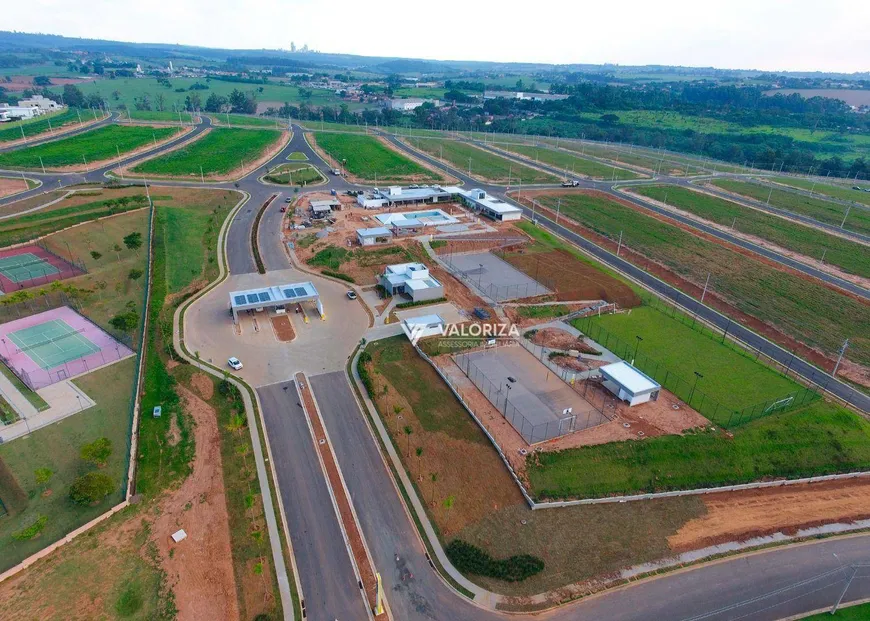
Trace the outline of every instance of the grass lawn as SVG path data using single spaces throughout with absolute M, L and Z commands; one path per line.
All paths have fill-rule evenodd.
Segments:
M 709 292 L 722 297 L 738 309 L 831 356 L 835 356 L 846 337 L 854 340 L 847 356 L 858 364 L 870 364 L 870 340 L 855 337 L 870 333 L 870 307 L 846 295 L 832 290 L 819 283 L 790 274 L 695 235 L 680 228 L 599 195 L 577 193 L 561 197 L 561 214 L 614 241 L 623 233 L 623 246 L 660 264 L 701 288 L 710 276 Z M 540 196 L 536 199 L 555 210 L 557 198 L 552 196 Z
M 70 108 L 63 111 L 25 120 L 0 124 L 0 143 L 16 141 L 22 139 L 22 129 L 24 137 L 31 138 L 55 131 L 62 127 L 73 123 L 78 124 L 80 115 L 83 123 L 94 119 L 90 110 L 79 110 L 75 108 Z
M 719 179 L 712 182 L 718 188 L 765 202 L 770 198 L 769 204 L 774 207 L 812 218 L 820 222 L 840 226 L 846 213 L 846 206 L 819 198 L 809 197 L 786 190 L 773 189 L 750 182 L 727 179 Z M 845 223 L 845 229 L 865 234 L 870 234 L 870 211 L 855 208 L 850 210 L 849 215 Z
M 678 498 L 652 502 L 573 507 L 552 511 L 530 511 L 494 449 L 446 385 L 402 336 L 369 343 L 367 350 L 374 357 L 370 366 L 378 409 L 443 544 L 456 537 L 484 549 L 498 559 L 517 554 L 532 554 L 546 561 L 543 572 L 518 584 L 477 576 L 467 576 L 476 583 L 502 594 L 527 595 L 556 588 L 671 554 L 666 540 L 687 521 L 704 513 L 703 502 L 698 498 Z M 448 516 L 443 504 L 448 495 L 455 498 Z M 410 437 L 404 433 L 405 424 L 413 428 Z M 416 447 L 424 448 L 419 458 L 416 454 Z M 438 474 L 433 484 L 432 473 Z
M 641 174 L 633 171 L 608 165 L 597 161 L 575 156 L 565 152 L 541 147 L 495 143 L 496 147 L 554 167 L 560 168 L 566 171 L 566 177 L 578 175 L 599 179 L 614 180 L 627 180 L 641 178 Z
M 711 222 L 731 227 L 736 231 L 758 237 L 784 248 L 814 259 L 819 259 L 824 255 L 825 261 L 850 273 L 870 278 L 870 252 L 864 245 L 826 233 L 818 229 L 801 224 L 723 199 L 682 187 L 672 186 L 650 186 L 631 190 L 639 194 L 663 202 L 667 196 L 667 203 Z
M 847 607 L 840 607 L 835 614 L 831 615 L 830 612 L 825 612 L 803 618 L 803 621 L 822 621 L 831 619 L 842 621 L 865 621 L 870 618 L 870 603 Z
M 661 167 L 660 173 L 676 176 L 693 176 L 706 174 L 707 169 L 701 167 L 700 162 L 694 158 L 683 157 L 669 152 L 661 153 L 654 150 L 640 147 L 617 147 L 600 143 L 580 142 L 568 140 L 559 140 L 557 146 L 583 154 L 610 160 L 619 163 L 637 166 L 655 172 Z M 715 161 L 709 165 L 719 171 L 742 172 L 744 169 L 722 162 Z M 556 139 L 544 139 L 544 142 L 555 145 Z
M 561 316 L 570 312 L 569 308 L 563 305 L 548 305 L 546 306 L 523 306 L 517 307 L 517 312 L 520 317 L 529 318 L 552 318 Z
M 270 170 L 268 174 L 264 177 L 266 181 L 277 184 L 302 186 L 325 181 L 324 177 L 315 168 L 308 164 L 296 163 L 284 163 Z
M 220 114 L 215 113 L 208 115 L 216 125 L 234 127 L 262 127 L 278 129 L 287 129 L 287 120 L 277 117 L 262 117 L 237 114 L 228 114 L 224 113 Z
M 308 157 L 304 153 L 296 151 L 298 152 L 293 152 L 287 156 L 287 160 L 294 161 L 307 161 Z
M 310 121 L 295 121 L 295 123 L 307 129 L 324 131 L 327 130 L 351 133 L 366 133 L 366 125 L 347 124 L 331 122 Z
M 340 133 L 316 132 L 315 137 L 318 146 L 337 162 L 343 162 L 346 169 L 352 175 L 368 180 L 377 179 L 378 183 L 394 180 L 438 181 L 443 177 L 427 169 L 385 145 L 375 137 Z
M 96 402 L 96 406 L 71 416 L 58 423 L 35 431 L 29 435 L 0 446 L 0 459 L 12 473 L 27 499 L 23 509 L 0 521 L 0 570 L 5 570 L 105 511 L 122 500 L 126 475 L 129 435 L 131 426 L 130 405 L 133 394 L 135 358 L 130 358 L 73 380 L 75 384 Z M 106 466 L 99 470 L 111 476 L 116 487 L 113 493 L 94 506 L 81 507 L 69 499 L 69 487 L 77 477 L 98 468 L 80 458 L 81 446 L 102 437 L 110 439 L 112 450 Z M 39 536 L 24 541 L 12 539 L 12 534 L 33 523 L 40 515 L 49 518 Z M 37 483 L 36 469 L 46 468 L 53 472 L 47 482 Z
M 48 408 L 48 403 L 37 393 L 28 387 L 4 364 L 0 363 L 0 372 L 24 395 L 28 402 L 40 411 Z
M 172 128 L 114 125 L 107 125 L 73 136 L 36 146 L 16 150 L 0 154 L 0 167 L 13 168 L 41 169 L 42 164 L 47 168 L 56 168 L 68 166 L 82 166 L 115 159 L 119 150 L 122 155 L 170 138 L 181 130 L 177 127 Z
M 608 347 L 608 341 L 599 334 L 598 326 L 631 348 L 633 353 L 637 335 L 643 338 L 638 347 L 637 365 L 648 374 L 662 375 L 664 369 L 687 382 L 695 380 L 694 371 L 703 374 L 697 389 L 728 407 L 738 410 L 769 400 L 775 400 L 802 387 L 798 384 L 747 356 L 728 342 L 723 343 L 698 324 L 693 328 L 690 320 L 680 315 L 671 315 L 651 306 L 645 305 L 632 309 L 630 313 L 613 314 L 575 320 L 571 323 L 592 338 L 599 336 L 601 345 Z M 616 341 L 610 341 L 609 346 L 616 348 Z M 663 371 L 655 371 L 659 364 Z
M 259 159 L 270 147 L 283 138 L 284 134 L 273 130 L 259 130 L 223 128 L 213 130 L 183 147 L 142 163 L 132 168 L 133 172 L 159 176 L 180 177 L 192 176 L 198 178 L 201 172 L 207 177 L 228 174 L 235 170 Z
M 134 120 L 149 121 L 159 121 L 171 123 L 179 123 L 179 121 L 186 123 L 192 123 L 193 118 L 190 112 L 173 110 L 155 111 L 136 110 L 132 109 L 122 113 L 122 118 L 126 118 Z
M 867 182 L 853 182 L 847 185 L 836 185 L 832 183 L 819 182 L 809 179 L 786 176 L 775 177 L 771 180 L 781 184 L 809 191 L 826 196 L 843 200 L 858 202 L 870 206 L 870 193 L 859 190 L 852 189 L 852 185 L 857 185 L 860 187 L 867 187 Z
M 415 138 L 407 139 L 413 147 L 437 158 L 443 158 L 450 165 L 464 172 L 471 171 L 471 175 L 489 182 L 514 185 L 518 184 L 556 183 L 562 180 L 553 175 L 512 161 L 464 142 L 443 139 Z
M 868 469 L 870 465 L 870 422 L 832 403 L 817 401 L 802 409 L 769 415 L 736 429 L 731 439 L 721 430 L 676 436 L 663 436 L 636 441 L 627 441 L 534 455 L 527 460 L 529 479 L 536 498 L 597 497 L 618 494 L 653 492 L 744 483 L 766 478 L 797 478 Z

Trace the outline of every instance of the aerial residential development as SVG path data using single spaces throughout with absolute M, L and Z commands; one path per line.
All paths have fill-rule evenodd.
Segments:
M 493 14 L 483 37 L 425 42 L 405 9 L 362 24 L 354 6 L 273 7 L 270 18 L 215 6 L 192 20 L 203 33 L 171 30 L 160 16 L 195 7 L 155 5 L 136 19 L 119 9 L 74 25 L 41 2 L 39 28 L 29 12 L 12 8 L 0 55 L 0 619 L 490 620 L 494 619 L 870 619 L 870 193 L 870 50 L 860 26 L 867 10 L 843 0 L 826 9 L 855 16 L 843 22 L 804 3 L 740 14 L 745 29 L 677 16 L 625 15 L 624 41 L 608 37 L 574 6 L 542 6 L 562 24 L 531 14 L 521 26 Z M 755 30 L 785 16 L 796 35 L 839 29 L 838 42 L 808 60 L 795 45 L 762 46 Z M 448 1 L 436 21 L 476 10 Z

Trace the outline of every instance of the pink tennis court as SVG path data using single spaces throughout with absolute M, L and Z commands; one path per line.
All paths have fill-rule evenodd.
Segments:
M 64 306 L 16 320 L 0 325 L 0 358 L 29 387 L 34 390 L 71 378 L 133 355 L 133 351 L 119 342 L 99 327 L 72 309 Z

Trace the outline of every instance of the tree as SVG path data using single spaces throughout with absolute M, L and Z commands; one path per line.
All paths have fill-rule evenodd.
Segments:
M 48 468 L 43 467 L 41 468 L 37 468 L 34 473 L 35 482 L 40 485 L 47 483 L 54 474 L 52 470 Z
M 431 504 L 434 506 L 435 493 L 436 485 L 438 478 L 438 472 L 434 472 L 430 474 L 430 478 L 432 483 L 432 493 Z
M 201 96 L 197 93 L 193 93 L 186 96 L 184 106 L 187 111 L 193 112 L 201 109 L 202 105 Z
M 150 99 L 148 93 L 144 93 L 140 98 L 134 98 L 134 106 L 136 110 L 143 111 L 150 111 L 152 108 Z
M 421 459 L 423 452 L 423 447 L 418 446 L 415 450 L 416 455 L 418 459 L 418 469 L 420 469 L 421 463 Z
M 113 250 L 116 252 L 118 260 L 120 261 L 120 252 L 122 251 L 122 247 L 118 244 L 117 243 L 113 245 Z
M 85 107 L 86 98 L 80 89 L 76 86 L 72 84 L 68 84 L 63 86 L 63 93 L 62 98 L 65 105 L 72 107 Z
M 453 495 L 449 495 L 443 502 L 443 505 L 446 510 L 445 524 L 449 526 L 449 520 L 450 510 L 454 504 L 455 499 Z
M 94 260 L 99 260 L 102 256 L 102 254 L 100 252 L 96 251 L 91 251 L 90 254 Z
M 408 457 L 410 457 L 410 438 L 413 432 L 413 428 L 409 425 L 404 426 L 404 432 L 406 435 L 408 442 Z
M 81 458 L 101 468 L 105 466 L 112 452 L 111 442 L 107 437 L 102 437 L 90 443 L 83 445 L 80 452 Z
M 142 245 L 142 234 L 139 232 L 133 232 L 124 237 L 123 241 L 126 247 L 131 250 L 138 250 Z
M 134 268 L 128 272 L 128 278 L 133 281 L 136 281 L 143 276 L 144 273 L 142 269 Z
M 77 504 L 85 506 L 97 503 L 110 494 L 115 491 L 115 484 L 110 476 L 102 472 L 97 471 L 93 471 L 77 478 L 71 485 L 69 494 L 71 499 Z
M 163 111 L 165 108 L 165 98 L 162 93 L 158 93 L 155 97 L 154 104 L 157 111 Z
M 222 112 L 227 103 L 227 99 L 214 93 L 211 93 L 207 99 L 205 105 L 205 111 L 210 112 Z
M 51 85 L 50 79 L 46 76 L 35 76 L 33 79 L 33 84 L 37 86 L 46 86 Z
M 110 319 L 109 324 L 116 329 L 123 332 L 131 332 L 135 329 L 139 322 L 138 312 L 135 310 L 129 310 L 126 312 L 117 314 Z

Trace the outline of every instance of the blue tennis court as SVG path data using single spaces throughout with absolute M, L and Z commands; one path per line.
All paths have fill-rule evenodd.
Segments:
M 58 274 L 60 270 L 45 259 L 38 257 L 32 253 L 24 253 L 0 258 L 0 274 L 15 283 L 19 283 L 37 278 Z

